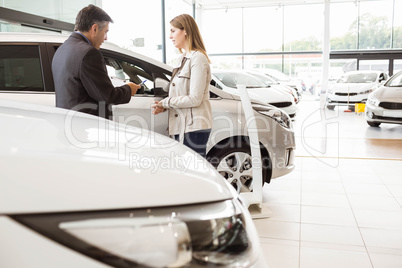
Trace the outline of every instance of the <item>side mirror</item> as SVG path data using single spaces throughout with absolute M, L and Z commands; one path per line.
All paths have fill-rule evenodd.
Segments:
M 161 88 L 166 92 L 170 91 L 169 90 L 169 81 L 166 80 L 158 77 L 154 81 L 154 87 L 157 88 Z

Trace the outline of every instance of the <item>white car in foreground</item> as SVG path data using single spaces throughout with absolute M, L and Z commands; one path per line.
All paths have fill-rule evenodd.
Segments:
M 212 77 L 216 87 L 231 94 L 239 95 L 237 87 L 239 85 L 244 85 L 250 98 L 274 106 L 283 110 L 292 118 L 296 117 L 297 107 L 294 99 L 291 94 L 280 89 L 267 85 L 259 79 L 245 71 L 214 70 Z
M 359 71 L 351 71 L 344 74 L 334 83 L 328 84 L 327 103 L 326 105 L 329 110 L 334 110 L 335 106 L 348 106 L 352 109 L 354 109 L 355 103 L 366 103 L 369 94 L 379 88 L 388 78 L 388 76 L 385 72 L 372 70 L 361 70 Z
M 384 85 L 374 92 L 369 95 L 368 98 L 365 109 L 365 118 L 368 124 L 373 127 L 378 127 L 382 123 L 398 124 L 402 124 L 402 70 L 392 76 Z
M 188 148 L 164 136 L 137 128 L 129 127 L 93 116 L 51 107 L 0 101 L 0 124 L 3 130 L 0 149 L 0 267 L 176 267 L 266 267 L 260 248 L 259 239 L 249 213 L 235 191 L 209 163 Z

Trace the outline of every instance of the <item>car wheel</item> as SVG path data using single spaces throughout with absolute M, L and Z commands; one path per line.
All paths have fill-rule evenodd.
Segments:
M 327 109 L 332 110 L 336 109 L 335 108 L 335 105 L 327 105 Z
M 368 125 L 372 127 L 379 127 L 381 123 L 375 122 L 373 122 L 367 121 Z
M 218 171 L 221 175 L 225 177 L 228 182 L 235 188 L 238 193 L 243 192 L 251 192 L 253 189 L 253 175 L 252 162 L 251 151 L 248 145 L 243 145 L 245 146 L 233 147 L 229 145 L 230 149 L 222 148 L 221 150 L 215 151 L 215 154 L 209 157 L 211 163 Z M 263 171 L 263 180 L 262 185 L 266 180 L 266 174 L 271 171 L 266 170 L 271 166 L 266 164 L 270 162 L 269 157 L 262 155 L 263 163 L 262 161 Z

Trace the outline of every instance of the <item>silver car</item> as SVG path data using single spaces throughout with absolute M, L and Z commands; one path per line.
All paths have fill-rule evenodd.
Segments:
M 383 86 L 369 95 L 368 98 L 365 109 L 365 118 L 368 124 L 373 127 L 378 127 L 382 123 L 398 124 L 402 124 L 402 70 L 392 76 Z
M 275 107 L 254 101 L 253 106 L 258 128 L 257 130 L 248 129 L 249 122 L 245 119 L 239 97 L 229 94 L 210 85 L 210 94 L 214 123 L 207 149 L 207 156 L 210 161 L 218 170 L 239 191 L 252 191 L 253 176 L 252 172 L 250 142 L 248 136 L 248 131 L 258 131 L 260 144 L 255 145 L 261 148 L 263 168 L 263 181 L 269 183 L 271 179 L 277 178 L 289 173 L 294 169 L 294 161 L 295 139 L 291 121 L 288 115 Z M 51 69 L 51 61 L 56 50 L 68 36 L 53 34 L 55 35 L 15 33 L 0 33 L 0 65 L 2 72 L 0 72 L 0 98 L 9 99 L 51 106 L 55 106 L 54 86 Z M 167 95 L 166 86 L 171 76 L 172 67 L 150 58 L 121 48 L 113 44 L 105 42 L 100 50 L 104 56 L 112 81 L 121 81 L 128 80 L 138 83 L 147 80 L 142 91 L 137 93 L 128 104 L 114 106 L 114 120 L 120 123 L 167 135 L 168 113 L 155 116 L 151 113 L 151 105 Z

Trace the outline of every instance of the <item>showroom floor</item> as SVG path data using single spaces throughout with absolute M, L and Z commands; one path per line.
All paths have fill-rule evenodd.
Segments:
M 291 173 L 266 184 L 263 189 L 263 203 L 272 213 L 271 217 L 254 220 L 259 234 L 265 258 L 269 268 L 330 268 L 334 267 L 345 268 L 402 268 L 402 125 L 389 125 L 383 124 L 378 128 L 369 127 L 364 119 L 364 115 L 345 111 L 344 106 L 331 111 L 320 109 L 320 101 L 309 95 L 304 95 L 299 105 L 298 117 L 294 125 L 296 136 L 296 169 Z

